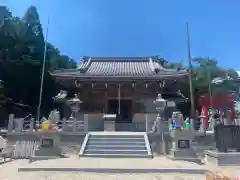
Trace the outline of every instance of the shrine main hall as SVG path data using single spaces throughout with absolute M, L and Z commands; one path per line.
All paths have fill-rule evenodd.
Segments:
M 185 69 L 170 69 L 164 68 L 164 62 L 160 60 L 155 56 L 150 57 L 84 57 L 80 62 L 79 66 L 75 69 L 54 70 L 51 74 L 57 82 L 63 85 L 68 93 L 69 97 L 77 93 L 82 102 L 80 112 L 89 115 L 89 121 L 101 121 L 103 118 L 103 114 L 117 114 L 116 123 L 134 123 L 142 120 L 145 121 L 147 116 L 150 121 L 156 119 L 156 107 L 153 102 L 159 93 L 168 101 L 174 101 L 177 107 L 182 101 L 182 99 L 177 91 L 181 83 L 188 85 L 188 71 Z

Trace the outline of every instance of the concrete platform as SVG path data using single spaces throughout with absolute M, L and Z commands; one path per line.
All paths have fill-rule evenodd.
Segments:
M 120 158 L 122 159 L 108 158 L 104 159 L 90 158 L 80 158 L 80 160 L 78 156 L 74 156 L 65 159 L 61 159 L 36 161 L 27 165 L 19 167 L 17 171 L 64 171 L 87 172 L 110 173 L 161 173 L 159 172 L 166 173 L 176 173 L 199 174 L 203 174 L 209 170 L 215 170 L 217 168 L 204 165 L 200 165 L 196 163 L 185 161 L 174 161 L 170 160 L 166 157 L 160 157 L 152 159 Z
M 205 163 L 208 164 L 212 164 L 218 166 L 239 166 L 240 169 L 240 152 L 230 152 L 226 153 L 222 152 L 218 152 L 215 150 L 207 150 L 209 151 L 205 151 Z

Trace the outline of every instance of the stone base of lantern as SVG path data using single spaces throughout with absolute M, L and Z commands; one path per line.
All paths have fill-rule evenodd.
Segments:
M 195 150 L 191 148 L 187 149 L 172 149 L 174 148 L 170 149 L 170 152 L 168 156 L 170 159 L 181 160 L 196 160 L 198 159 L 196 154 Z
M 192 131 L 184 130 L 179 130 L 177 129 L 170 133 L 172 138 L 172 147 L 168 156 L 172 159 L 180 160 L 187 160 L 191 159 L 192 160 L 196 160 L 197 158 L 196 152 L 195 151 L 192 147 L 192 141 L 194 137 L 194 133 L 190 132 Z
M 60 138 L 59 134 L 52 132 L 42 132 L 41 134 L 40 141 L 40 145 L 38 149 L 36 149 L 34 156 L 33 155 L 30 159 L 30 161 L 39 160 L 51 159 L 56 158 L 60 158 L 62 155 L 62 151 L 60 147 Z

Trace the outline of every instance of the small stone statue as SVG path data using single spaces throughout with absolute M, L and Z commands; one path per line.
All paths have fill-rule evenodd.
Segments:
M 203 111 L 202 111 L 199 117 L 200 119 L 200 124 L 201 122 L 199 130 L 201 133 L 206 133 L 206 125 L 205 121 L 206 117 Z
M 179 112 L 173 112 L 172 116 L 172 120 L 173 124 L 172 122 L 173 128 L 174 129 L 181 129 L 183 125 L 184 121 L 183 119 L 183 115 Z
M 55 125 L 58 121 L 59 123 L 60 117 L 59 112 L 56 110 L 54 110 L 50 112 L 48 119 L 51 125 L 52 124 L 53 125 L 54 124 Z

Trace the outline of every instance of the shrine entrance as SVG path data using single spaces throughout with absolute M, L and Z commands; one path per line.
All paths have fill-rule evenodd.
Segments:
M 131 129 L 132 125 L 132 100 L 108 100 L 108 114 L 116 114 L 116 121 L 115 123 L 116 127 L 116 131 L 128 131 Z
M 108 114 L 117 114 L 116 123 L 131 123 L 132 121 L 132 100 L 120 100 L 120 103 L 119 100 L 108 100 Z M 120 104 L 120 108 L 119 106 Z

